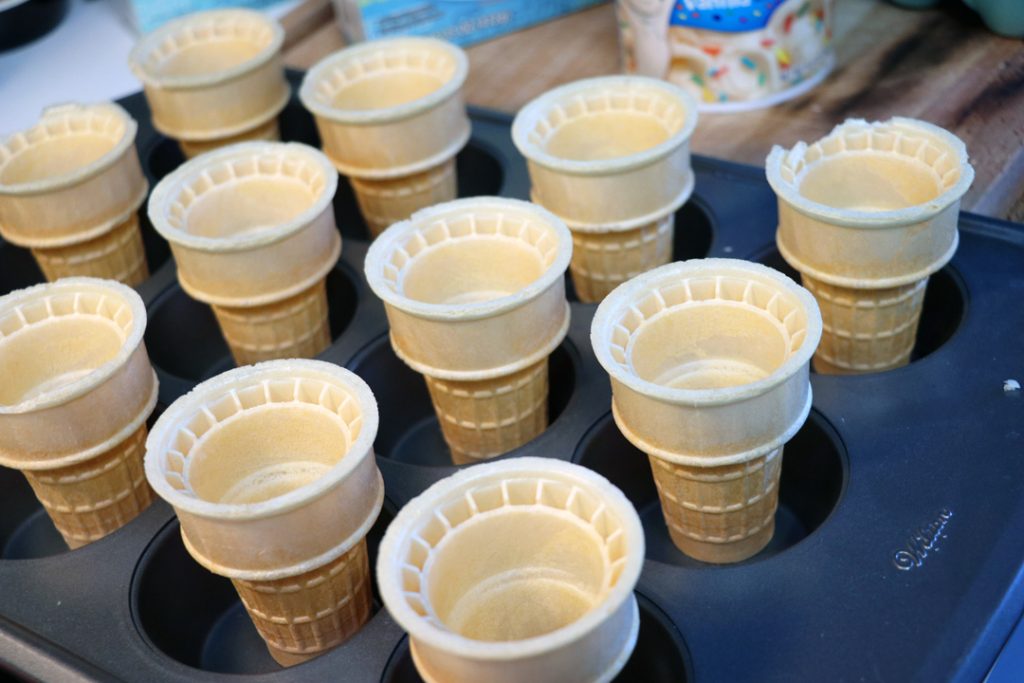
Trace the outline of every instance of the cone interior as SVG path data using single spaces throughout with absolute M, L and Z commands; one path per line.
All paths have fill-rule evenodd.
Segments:
M 162 465 L 166 480 L 177 490 L 208 502 L 224 504 L 258 503 L 286 494 L 320 478 L 345 457 L 360 433 L 364 418 L 357 397 L 342 386 L 317 379 L 296 377 L 279 379 L 255 379 L 226 388 L 211 396 L 191 413 L 183 416 L 176 426 Z
M 425 219 L 422 226 L 394 243 L 383 269 L 385 283 L 397 293 L 414 300 L 432 304 L 467 304 L 486 301 L 514 294 L 538 279 L 553 266 L 558 255 L 558 237 L 554 230 L 533 215 L 509 210 L 470 210 Z
M 780 169 L 783 180 L 793 185 L 801 196 L 810 201 L 830 207 L 860 211 L 889 211 L 926 204 L 954 186 L 960 178 L 961 170 L 958 155 L 934 137 L 886 123 L 842 126 L 831 134 L 803 150 L 786 156 Z
M 452 53 L 440 46 L 427 43 L 398 42 L 382 45 L 378 49 L 359 50 L 338 54 L 313 87 L 313 98 L 324 106 L 347 111 L 364 111 L 390 108 L 420 99 L 436 91 L 452 79 L 458 71 L 458 62 Z
M 458 491 L 418 522 L 404 556 L 400 556 L 403 596 L 412 609 L 441 628 L 478 641 L 513 641 L 539 636 L 571 624 L 599 605 L 620 579 L 627 557 L 626 535 L 622 523 L 598 497 L 572 483 L 528 476 L 511 477 Z
M 134 321 L 131 305 L 112 292 L 104 292 L 86 288 L 67 288 L 40 292 L 39 296 L 30 298 L 0 312 L 0 367 L 4 368 L 4 378 L 0 385 L 0 406 L 13 407 L 29 401 L 45 401 L 67 389 L 73 383 L 84 378 L 114 358 L 130 336 Z
M 642 152 L 665 142 L 682 130 L 687 120 L 687 113 L 682 103 L 657 88 L 634 84 L 624 88 L 607 84 L 595 84 L 588 88 L 573 91 L 547 105 L 540 113 L 526 138 L 541 150 L 554 157 L 566 160 L 591 161 L 621 158 Z
M 273 230 L 310 209 L 319 201 L 327 187 L 325 169 L 305 154 L 295 150 L 277 147 L 271 151 L 261 151 L 218 159 L 199 167 L 183 181 L 168 205 L 167 221 L 172 228 L 201 237 L 226 239 Z
M 638 299 L 627 304 L 612 322 L 611 356 L 627 372 L 654 384 L 676 389 L 705 390 L 749 384 L 769 376 L 800 348 L 807 334 L 807 315 L 794 295 L 767 281 L 738 274 L 682 276 L 658 283 L 642 291 Z
M 247 13 L 225 12 L 210 12 L 191 17 L 172 26 L 152 44 L 141 60 L 142 66 L 150 76 L 156 79 L 167 78 L 180 78 L 215 74 L 226 71 L 255 58 L 272 45 L 274 38 L 272 24 L 258 16 Z
M 38 124 L 23 132 L 13 135 L 0 146 L 0 185 L 15 185 L 34 182 L 67 175 L 96 161 L 114 150 L 127 133 L 127 120 L 111 108 L 100 106 L 87 107 L 75 107 L 46 114 Z

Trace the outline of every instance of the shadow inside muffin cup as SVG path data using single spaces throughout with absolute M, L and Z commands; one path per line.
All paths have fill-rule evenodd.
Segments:
M 201 567 L 185 550 L 177 520 L 171 520 L 156 536 L 139 560 L 131 588 L 131 609 L 142 637 L 159 652 L 189 667 L 211 672 L 235 674 L 256 674 L 280 671 L 281 667 L 271 657 L 229 579 L 214 574 Z M 378 519 L 366 537 L 371 571 L 375 564 L 380 539 L 394 516 L 394 509 L 386 500 Z M 374 598 L 371 617 L 380 610 L 380 602 Z M 373 595 L 379 595 L 374 574 Z
M 160 378 L 162 399 L 168 403 L 189 390 L 196 384 L 232 368 L 235 364 L 210 306 L 189 297 L 176 281 L 151 302 L 146 337 L 147 349 Z M 355 276 L 344 263 L 340 263 L 328 274 L 326 282 L 331 340 L 337 340 L 352 321 L 358 304 L 358 293 L 355 283 Z
M 825 417 L 813 409 L 807 421 L 783 450 L 782 469 L 774 535 L 766 547 L 744 563 L 753 563 L 768 559 L 796 545 L 823 525 L 838 504 L 848 475 L 847 455 L 841 438 Z M 647 559 L 662 563 L 693 568 L 709 566 L 684 554 L 675 546 L 668 532 L 647 456 L 626 440 L 609 414 L 597 422 L 581 441 L 573 457 L 573 461 L 599 472 L 620 488 L 638 510 L 645 531 Z
M 377 456 L 403 463 L 433 467 L 452 467 L 452 456 L 444 439 L 423 378 L 399 359 L 395 354 L 387 337 L 383 336 L 375 341 L 358 355 L 349 366 L 369 384 L 377 399 L 382 421 L 389 428 L 380 430 L 375 445 Z M 549 356 L 548 381 L 548 430 L 557 428 L 556 420 L 562 415 L 574 393 L 577 375 L 579 371 L 578 356 L 570 341 L 566 340 Z

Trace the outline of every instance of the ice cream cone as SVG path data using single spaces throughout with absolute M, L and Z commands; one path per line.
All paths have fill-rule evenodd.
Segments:
M 600 304 L 592 325 L 592 343 L 598 360 L 611 376 L 614 420 L 625 437 L 649 456 L 671 535 L 681 551 L 705 562 L 736 562 L 757 553 L 770 539 L 778 492 L 777 480 L 782 446 L 801 428 L 812 406 L 808 364 L 821 336 L 821 317 L 812 295 L 781 274 L 758 264 L 728 259 L 705 259 L 669 264 L 639 276 L 615 290 Z
M 221 9 L 190 14 L 171 21 L 139 40 L 129 58 L 130 68 L 143 83 L 155 129 L 181 142 L 186 156 L 240 140 L 269 139 L 271 129 L 276 130 L 276 118 L 291 96 L 280 55 L 284 39 L 284 30 L 276 21 L 257 11 L 241 9 Z
M 32 249 L 45 275 L 51 280 L 69 276 L 98 276 L 138 285 L 148 274 L 136 213 L 148 190 L 134 146 L 137 124 L 120 106 L 110 103 L 87 105 L 62 105 L 46 109 L 39 123 L 25 131 L 14 134 L 0 144 L 0 234 L 11 243 Z
M 0 390 L 0 464 L 21 470 L 71 549 L 95 541 L 123 526 L 149 505 L 151 496 L 141 471 L 142 443 L 146 434 L 146 421 L 157 401 L 157 382 L 143 343 L 146 316 L 142 300 L 129 288 L 115 282 L 90 278 L 70 278 L 17 291 L 0 298 L 0 369 L 5 379 Z
M 570 226 L 573 238 L 573 258 L 570 269 L 576 294 L 580 301 L 591 303 L 599 302 L 620 284 L 642 273 L 670 262 L 672 258 L 675 216 L 671 213 L 654 222 L 623 230 L 583 230 Z
M 633 592 L 644 558 L 644 536 L 637 513 L 624 495 L 604 478 L 586 468 L 547 458 L 525 457 L 478 465 L 441 480 L 405 506 L 389 527 L 379 549 L 376 571 L 382 598 L 393 618 L 409 633 L 412 656 L 419 674 L 430 683 L 492 682 L 577 683 L 612 680 L 627 661 L 635 645 L 639 626 L 638 609 Z
M 351 177 L 350 182 L 372 237 L 376 237 L 391 225 L 408 218 L 418 210 L 454 199 L 457 195 L 455 162 L 453 158 L 433 168 L 409 176 L 381 179 Z
M 456 462 L 466 462 L 495 456 L 526 443 L 546 427 L 546 359 L 564 338 L 570 320 L 563 275 L 571 256 L 571 237 L 561 220 L 541 208 L 518 200 L 483 197 L 453 201 L 424 210 L 386 230 L 370 247 L 365 266 L 369 286 L 385 303 L 394 351 L 408 365 L 425 376 L 442 429 Z
M 108 232 L 85 241 L 58 247 L 38 248 L 31 250 L 47 280 L 52 281 L 67 277 L 86 276 L 114 280 L 136 287 L 149 277 L 149 272 L 139 226 L 137 213 L 133 211 L 128 220 L 116 225 Z
M 187 551 L 211 572 L 230 578 L 273 658 L 287 666 L 314 657 L 350 638 L 370 616 L 371 584 L 367 566 L 365 536 L 376 520 L 383 502 L 383 483 L 371 449 L 378 423 L 376 403 L 367 385 L 354 374 L 332 364 L 306 360 L 282 360 L 232 370 L 202 384 L 170 406 L 155 425 L 146 444 L 145 470 L 153 489 L 176 509 Z
M 312 357 L 330 345 L 325 278 L 340 256 L 341 240 L 334 222 L 332 203 L 338 176 L 322 152 L 296 143 L 267 143 L 251 142 L 216 150 L 186 163 L 157 184 L 148 206 L 154 228 L 169 241 L 177 263 L 179 283 L 191 296 L 212 306 L 237 363 L 292 357 Z
M 951 259 L 958 245 L 957 223 L 960 201 L 975 176 L 964 145 L 957 137 L 932 124 L 900 117 L 884 122 L 847 121 L 810 146 L 801 142 L 789 151 L 776 146 L 767 159 L 767 176 L 779 202 L 778 248 L 785 260 L 801 273 L 804 282 L 820 302 L 825 331 L 814 367 L 823 372 L 853 373 L 886 370 L 909 362 L 927 278 Z
M 212 150 L 240 142 L 253 141 L 280 141 L 280 133 L 276 114 L 270 120 L 251 129 L 227 137 L 192 141 L 180 139 L 179 144 L 185 157 L 189 159 Z
M 304 106 L 315 116 L 325 152 L 339 172 L 350 178 L 371 232 L 375 235 L 392 223 L 406 219 L 416 211 L 456 197 L 455 156 L 469 140 L 470 126 L 461 92 L 469 68 L 465 52 L 450 43 L 430 38 L 406 37 L 364 42 L 335 53 L 318 62 L 306 75 L 299 93 Z
M 693 192 L 694 177 L 690 164 L 689 139 L 697 123 L 696 102 L 679 87 L 643 76 L 609 76 L 578 81 L 551 90 L 526 105 L 515 117 L 512 130 L 513 142 L 527 159 L 534 200 L 563 219 L 575 231 L 605 232 L 611 229 L 620 231 L 652 224 L 675 212 Z

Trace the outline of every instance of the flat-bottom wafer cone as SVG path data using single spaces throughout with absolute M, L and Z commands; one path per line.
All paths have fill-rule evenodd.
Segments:
M 774 518 L 778 503 L 779 478 L 781 473 L 782 447 L 748 461 L 721 466 L 705 467 L 683 465 L 653 456 L 649 458 L 668 530 L 675 545 L 688 556 L 708 563 L 728 563 L 741 561 L 754 555 L 767 545 L 774 533 Z
M 312 358 L 330 345 L 330 333 L 325 279 L 310 288 L 280 301 L 253 307 L 235 307 L 213 306 L 213 309 L 236 363 L 240 366 L 267 360 L 287 358 Z
M 848 374 L 883 371 L 907 364 L 914 346 L 928 278 L 896 287 L 877 289 L 858 289 L 831 285 L 803 275 L 803 284 L 815 297 L 821 310 L 823 329 L 821 341 L 813 360 L 815 371 L 828 374 Z
M 584 231 L 572 229 L 573 243 L 573 253 L 570 269 L 577 296 L 581 301 L 591 303 L 599 302 L 616 287 L 639 274 L 671 261 L 674 229 L 674 212 L 657 221 L 627 230 L 602 232 Z
M 184 155 L 188 159 L 218 148 L 245 141 L 280 141 L 280 134 L 278 120 L 275 115 L 268 121 L 246 131 L 225 137 L 200 140 L 179 140 L 179 144 Z
M 101 235 L 82 242 L 57 247 L 32 249 L 33 254 L 47 280 L 52 281 L 67 277 L 86 276 L 115 280 L 131 286 L 140 285 L 149 275 L 137 214 L 133 211 L 130 218 L 116 225 L 109 231 Z
M 546 356 L 542 361 L 511 374 L 485 380 L 463 381 L 443 380 L 424 375 L 445 440 L 449 446 L 454 464 L 466 464 L 497 456 L 523 445 L 543 432 L 547 425 L 548 361 Z
M 281 666 L 291 666 L 308 660 L 344 642 L 358 631 L 370 616 L 372 604 L 371 583 L 365 537 L 341 556 L 320 567 L 296 576 L 269 581 L 232 580 L 234 585 L 253 622 L 272 656 Z
M 131 521 L 151 504 L 152 494 L 143 470 L 144 445 L 147 434 L 146 424 L 142 424 L 138 429 L 122 442 L 88 460 L 59 468 L 46 470 L 23 471 L 30 485 L 69 547 L 75 549 L 104 537 Z
M 446 162 L 422 172 L 397 178 L 375 179 L 350 177 L 350 182 L 371 235 L 375 237 L 391 225 L 408 218 L 417 211 L 455 198 L 457 192 L 455 159 L 451 158 Z

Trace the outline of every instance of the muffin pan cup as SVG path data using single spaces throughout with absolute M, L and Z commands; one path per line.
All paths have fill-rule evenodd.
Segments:
M 1024 328 L 1024 227 L 961 213 L 959 249 L 949 264 L 929 278 L 910 364 L 896 370 L 856 376 L 811 375 L 813 406 L 806 424 L 785 447 L 774 536 L 765 549 L 744 563 L 720 568 L 691 560 L 674 548 L 665 526 L 647 457 L 628 443 L 612 422 L 610 382 L 591 352 L 589 333 L 595 306 L 572 303 L 569 333 L 549 359 L 549 428 L 505 458 L 534 454 L 593 467 L 620 488 L 639 510 L 647 551 L 635 593 L 640 611 L 638 646 L 618 680 L 772 681 L 853 679 L 978 681 L 989 671 L 1023 611 L 1024 591 L 1018 579 L 1024 556 L 1024 461 L 1020 456 L 1024 396 L 1003 383 L 1024 376 L 1019 346 Z M 319 658 L 285 670 L 271 660 L 228 580 L 209 573 L 187 555 L 171 508 L 158 500 L 126 527 L 84 548 L 67 552 L 20 473 L 0 469 L 0 669 L 50 680 L 224 681 L 224 673 L 246 674 L 237 681 L 417 681 L 406 636 L 375 599 L 368 623 L 349 641 Z M 390 349 L 384 310 L 361 276 L 367 235 L 348 185 L 342 180 L 334 207 L 345 244 L 340 261 L 327 277 L 332 343 L 319 357 L 352 369 L 370 384 L 381 408 L 381 429 L 374 444 L 387 495 L 379 521 L 367 537 L 369 565 L 374 566 L 379 538 L 399 507 L 453 471 L 425 385 Z M 774 243 L 776 201 L 762 170 L 694 156 L 696 193 L 676 215 L 675 258 L 714 256 L 751 259 L 787 271 Z M 191 300 L 176 282 L 174 264 L 143 224 L 153 276 L 138 288 L 149 312 L 147 347 L 160 379 L 160 409 L 202 380 L 232 366 L 210 307 Z M 511 145 L 508 116 L 472 110 L 473 135 L 458 159 L 460 193 L 528 197 L 527 166 Z M 153 132 L 141 93 L 121 101 L 139 122 L 138 149 L 151 184 L 182 161 L 176 143 Z M 41 280 L 28 251 L 0 243 L 0 285 L 5 291 Z M 312 118 L 293 100 L 280 117 L 282 139 L 318 144 Z

